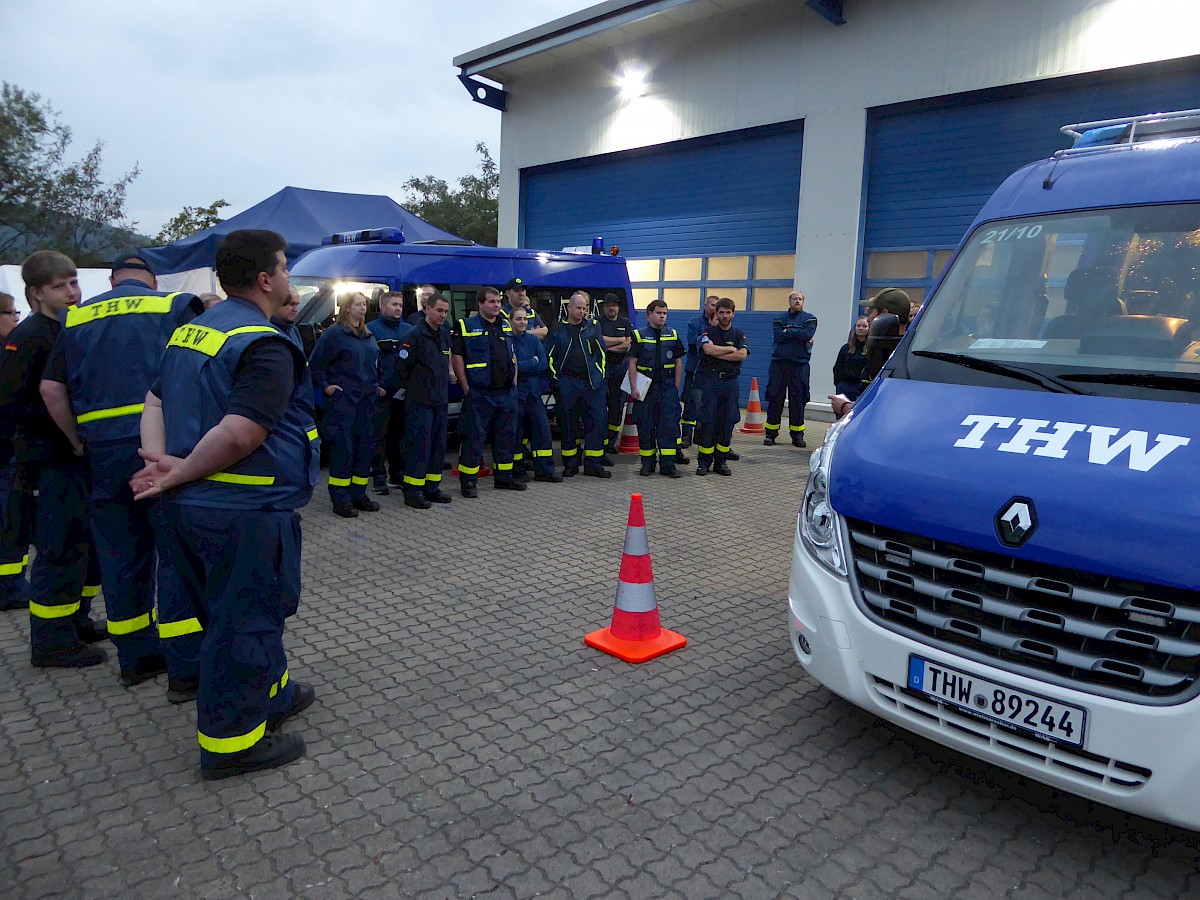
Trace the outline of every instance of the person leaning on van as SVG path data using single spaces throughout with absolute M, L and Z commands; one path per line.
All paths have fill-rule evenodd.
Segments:
M 366 297 L 356 291 L 339 298 L 336 322 L 323 332 L 314 348 L 310 363 L 314 387 L 324 396 L 323 439 L 329 446 L 329 492 L 335 513 L 346 518 L 356 517 L 358 510 L 371 512 L 379 510 L 379 504 L 366 497 L 371 462 L 374 452 L 381 398 L 385 392 L 379 382 L 379 351 L 375 339 L 365 327 Z

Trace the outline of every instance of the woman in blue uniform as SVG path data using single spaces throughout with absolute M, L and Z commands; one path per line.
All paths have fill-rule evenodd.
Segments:
M 371 460 L 375 451 L 376 425 L 382 393 L 379 377 L 379 352 L 375 338 L 365 329 L 366 299 L 362 293 L 351 293 L 340 298 L 336 322 L 320 335 L 309 363 L 314 385 L 324 398 L 322 438 L 329 448 L 329 491 L 335 513 L 346 518 L 356 517 L 359 510 L 373 512 L 381 507 L 366 496 Z

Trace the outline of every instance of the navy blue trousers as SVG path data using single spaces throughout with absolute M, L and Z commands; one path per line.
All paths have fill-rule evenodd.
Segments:
M 33 543 L 37 550 L 30 568 L 29 598 L 31 652 L 38 653 L 73 647 L 79 642 L 77 629 L 89 619 L 92 598 L 100 591 L 95 566 L 91 558 L 91 539 L 88 510 L 89 481 L 86 462 L 81 458 L 73 462 L 21 466 L 19 476 L 24 489 L 32 496 L 36 490 Z
M 768 409 L 765 427 L 767 435 L 777 436 L 780 429 L 785 396 L 788 402 L 790 434 L 793 439 L 802 437 L 805 429 L 804 414 L 806 405 L 809 401 L 809 363 L 805 362 L 772 360 L 770 365 L 767 392 Z
M 208 508 L 164 502 L 165 543 L 176 567 L 183 596 L 204 628 L 200 652 L 197 722 L 202 767 L 211 767 L 226 756 L 252 748 L 265 734 L 267 716 L 289 710 L 295 698 L 283 645 L 284 619 L 294 612 L 300 594 L 301 530 L 299 515 L 293 511 L 260 511 Z
M 696 371 L 685 372 L 681 395 L 683 407 L 681 415 L 681 430 L 683 438 L 692 439 L 699 426 L 699 417 L 701 413 L 702 397 L 699 385 L 699 381 Z
M 491 434 L 495 478 L 502 481 L 512 478 L 517 429 L 517 388 L 499 389 L 471 387 L 462 404 L 459 427 L 461 440 L 458 467 L 461 485 L 475 485 L 482 462 L 484 445 Z
M 700 427 L 700 436 L 697 441 L 698 464 L 706 469 L 713 460 L 719 465 L 730 452 L 733 428 L 739 417 L 738 395 L 738 377 L 723 379 L 711 374 L 697 374 L 703 398 Z
M 661 458 L 661 467 L 666 472 L 674 468 L 679 443 L 681 410 L 679 395 L 672 375 L 670 381 L 652 384 L 643 398 L 635 404 L 634 415 L 638 431 L 640 455 L 643 460 L 652 459 L 657 451 Z
M 564 467 L 576 468 L 580 465 L 578 423 L 581 417 L 583 426 L 583 464 L 587 467 L 600 467 L 604 452 L 607 419 L 606 398 L 606 384 L 602 382 L 594 388 L 590 387 L 586 379 L 565 375 L 558 379 L 558 390 L 559 396 L 558 419 L 561 432 L 561 449 Z
M 606 450 L 613 453 L 617 452 L 628 396 L 621 388 L 627 369 L 626 364 L 622 364 L 610 370 L 606 375 L 607 432 L 606 439 Z
M 446 451 L 448 409 L 447 405 L 433 406 L 411 403 L 406 408 L 406 426 L 403 438 L 403 482 L 405 491 L 424 491 L 435 492 L 439 489 L 442 478 L 442 467 Z
M 395 483 L 400 482 L 404 470 L 402 449 L 406 418 L 405 401 L 392 398 L 385 398 L 380 403 L 380 411 L 377 421 L 377 429 L 375 439 L 375 450 L 372 460 L 370 474 L 377 488 L 386 486 L 388 481 Z
M 325 410 L 322 424 L 323 436 L 329 447 L 329 493 L 333 504 L 348 504 L 357 499 L 365 498 L 377 438 L 380 403 L 376 393 L 368 394 L 357 400 L 350 398 L 344 390 L 325 398 Z
M 29 562 L 29 552 L 33 506 L 33 497 L 25 489 L 19 477 L 15 462 L 0 466 L 0 609 L 22 608 L 28 603 L 28 590 L 25 575 Z
M 524 389 L 518 388 L 518 419 L 519 437 L 522 442 L 528 441 L 536 474 L 551 474 L 554 468 L 553 461 L 552 438 L 548 417 L 539 389 L 534 387 Z
M 139 439 L 90 445 L 88 452 L 91 469 L 91 518 L 95 553 L 99 565 L 108 619 L 108 631 L 117 649 L 121 670 L 131 670 L 147 657 L 160 651 L 153 614 L 156 593 L 155 504 L 135 501 L 127 481 L 146 464 L 138 455 Z

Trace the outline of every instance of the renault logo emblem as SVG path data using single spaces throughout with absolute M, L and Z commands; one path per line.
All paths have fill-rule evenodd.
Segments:
M 1037 528 L 1037 517 L 1032 500 L 1022 497 L 1014 497 L 1002 507 L 995 517 L 994 522 L 996 534 L 1001 543 L 1009 547 L 1021 547 Z

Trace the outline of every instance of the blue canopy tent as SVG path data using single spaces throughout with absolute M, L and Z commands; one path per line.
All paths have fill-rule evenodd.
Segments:
M 286 187 L 270 197 L 225 221 L 172 244 L 143 250 L 158 275 L 212 268 L 216 248 L 225 234 L 240 229 L 267 229 L 278 232 L 288 241 L 287 257 L 290 262 L 321 243 L 322 239 L 336 232 L 387 226 L 401 227 L 408 242 L 444 241 L 467 244 L 471 242 L 432 226 L 386 196 L 354 194 Z

